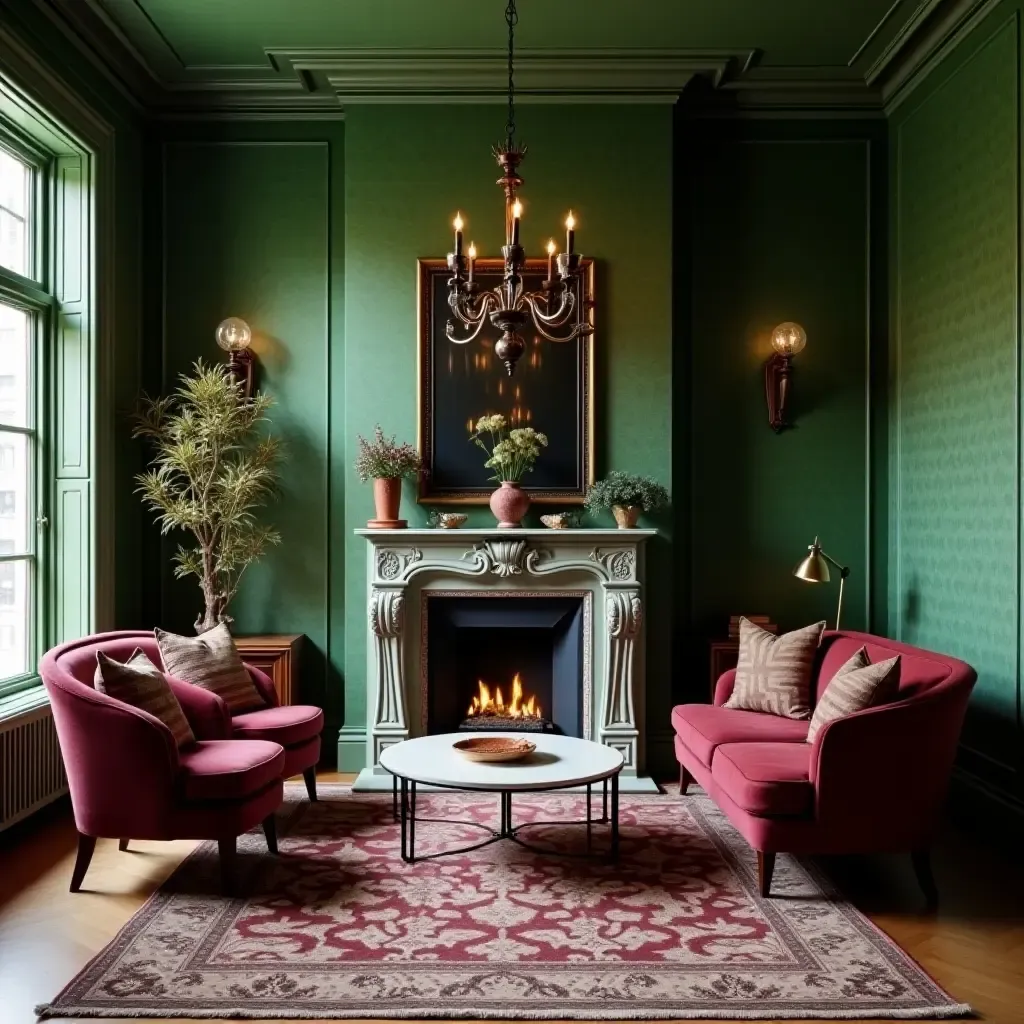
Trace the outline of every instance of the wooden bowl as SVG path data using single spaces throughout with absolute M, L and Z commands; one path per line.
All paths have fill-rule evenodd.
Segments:
M 522 759 L 535 751 L 536 745 L 528 740 L 505 737 L 494 737 L 481 736 L 464 739 L 453 744 L 454 748 L 466 759 L 477 762 L 507 762 Z

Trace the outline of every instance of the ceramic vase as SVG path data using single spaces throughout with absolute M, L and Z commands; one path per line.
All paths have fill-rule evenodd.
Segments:
M 398 518 L 401 500 L 402 478 L 376 478 L 373 482 L 373 487 L 375 507 L 375 518 L 368 523 L 368 527 L 378 529 L 389 529 L 404 528 L 407 522 Z
M 642 510 L 639 506 L 627 506 L 615 505 L 612 509 L 613 515 L 619 529 L 628 529 L 635 528 L 640 514 Z
M 519 482 L 513 481 L 503 481 L 500 487 L 492 493 L 489 504 L 492 512 L 498 520 L 497 527 L 504 529 L 517 528 L 521 526 L 521 521 L 530 506 L 530 499 L 528 495 L 522 488 Z

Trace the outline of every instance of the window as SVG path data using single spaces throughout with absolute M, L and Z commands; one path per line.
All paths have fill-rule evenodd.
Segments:
M 0 148 L 0 265 L 25 277 L 32 277 L 30 264 L 32 251 L 31 204 L 34 170 L 31 165 Z
M 28 152 L 19 153 L 0 127 L 0 696 L 33 673 L 39 653 L 42 568 L 37 541 L 37 524 L 44 515 L 38 483 L 40 470 L 40 445 L 37 394 L 38 364 L 54 302 L 45 289 L 45 276 L 35 241 L 44 227 L 40 220 L 41 206 L 33 200 L 40 192 L 46 164 Z

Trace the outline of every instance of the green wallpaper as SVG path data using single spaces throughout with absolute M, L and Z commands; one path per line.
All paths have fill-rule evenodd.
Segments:
M 571 207 L 579 215 L 579 250 L 598 259 L 598 472 L 610 467 L 652 474 L 671 487 L 671 419 L 672 116 L 667 107 L 585 107 L 527 106 L 518 112 L 521 136 L 531 149 L 521 171 L 526 179 L 523 240 L 537 254 Z M 346 464 L 351 467 L 357 434 L 371 431 L 375 422 L 411 440 L 416 437 L 416 258 L 443 255 L 450 242 L 450 219 L 461 208 L 482 255 L 494 255 L 502 233 L 502 203 L 489 146 L 501 131 L 502 117 L 495 107 L 373 107 L 353 107 L 346 116 L 346 389 L 344 401 Z M 345 573 L 346 633 L 346 727 L 362 730 L 365 722 L 365 542 L 350 533 L 372 515 L 371 493 L 349 470 L 344 526 L 348 554 Z M 648 721 L 663 732 L 668 720 L 670 677 L 671 616 L 670 525 L 662 522 L 666 534 L 650 547 Z M 424 520 L 406 492 L 406 510 L 411 524 Z M 487 509 L 474 511 L 475 522 L 493 521 Z
M 689 176 L 691 296 L 689 302 L 691 475 L 689 602 L 700 663 L 705 638 L 724 635 L 730 613 L 763 613 L 787 629 L 824 617 L 834 624 L 838 582 L 813 587 L 790 575 L 816 534 L 830 553 L 850 566 L 842 624 L 864 630 L 873 619 L 871 577 L 885 557 L 871 542 L 872 467 L 879 440 L 871 432 L 869 372 L 882 338 L 868 329 L 873 306 L 884 308 L 884 291 L 872 292 L 872 231 L 885 235 L 870 189 L 873 167 L 884 169 L 884 136 L 874 124 L 778 123 L 752 127 L 695 125 L 685 128 L 697 154 Z M 793 360 L 792 428 L 777 436 L 768 426 L 762 366 L 770 351 L 771 329 L 784 320 L 798 320 L 808 332 L 808 347 Z M 707 685 L 703 676 L 681 697 L 704 697 Z
M 357 435 L 377 423 L 412 440 L 416 434 L 416 257 L 444 253 L 451 213 L 461 206 L 481 247 L 497 243 L 502 208 L 489 147 L 496 125 L 493 108 L 376 108 L 352 110 L 344 123 L 167 126 L 158 160 L 163 180 L 161 300 L 165 382 L 200 355 L 217 356 L 212 330 L 224 315 L 243 315 L 257 328 L 264 385 L 279 399 L 274 422 L 291 449 L 281 502 L 271 510 L 285 544 L 248 578 L 233 612 L 242 631 L 297 631 L 309 634 L 316 654 L 302 681 L 308 697 L 326 699 L 332 729 L 344 724 L 344 753 L 362 759 L 365 722 L 365 543 L 351 534 L 372 515 L 371 488 L 358 483 L 351 469 Z M 579 245 L 601 261 L 598 350 L 599 464 L 651 473 L 671 486 L 671 222 L 671 112 L 666 108 L 574 108 L 571 117 L 590 148 L 566 150 L 564 110 L 540 106 L 521 112 L 522 133 L 532 148 L 525 168 L 529 216 L 523 239 L 538 251 L 571 204 L 580 217 Z M 652 550 L 650 636 L 653 650 L 668 649 L 671 617 L 670 523 Z M 172 628 L 189 628 L 199 591 L 171 580 L 165 565 L 161 617 Z M 668 722 L 669 660 L 653 657 L 649 672 L 651 721 Z M 611 171 L 590 177 L 575 173 L 578 159 L 611 164 Z M 471 140 L 460 163 L 449 156 L 452 133 Z M 613 163 L 617 152 L 632 152 L 645 173 Z M 426 519 L 408 490 L 405 510 L 412 524 Z M 476 521 L 490 523 L 490 513 L 480 508 Z
M 892 630 L 902 639 L 959 655 L 977 668 L 979 675 L 964 736 L 963 766 L 1005 790 L 1021 793 L 1020 664 L 1020 363 L 1019 282 L 1020 206 L 1019 15 L 1005 4 L 900 109 L 892 125 L 895 301 L 894 312 L 891 606 Z
M 340 125 L 262 125 L 254 134 L 243 127 L 179 128 L 162 147 L 163 207 L 163 376 L 167 386 L 198 357 L 223 359 L 213 337 L 216 325 L 227 315 L 240 315 L 253 325 L 261 386 L 275 397 L 271 427 L 287 444 L 280 498 L 266 512 L 282 533 L 283 543 L 249 571 L 231 611 L 240 632 L 301 632 L 310 639 L 303 660 L 302 697 L 326 704 L 331 727 L 340 725 L 340 685 L 330 659 L 331 557 L 338 528 L 330 523 L 330 505 L 338 473 L 330 465 L 332 415 L 340 412 L 340 391 L 330 373 L 341 359 L 340 324 L 341 222 L 342 129 Z M 167 628 L 189 631 L 202 599 L 195 581 L 172 581 L 165 562 L 162 620 Z

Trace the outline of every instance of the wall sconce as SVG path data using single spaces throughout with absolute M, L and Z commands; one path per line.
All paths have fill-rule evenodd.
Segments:
M 240 385 L 242 394 L 245 399 L 251 398 L 254 386 L 254 356 L 250 349 L 252 334 L 250 327 L 245 321 L 237 317 L 229 317 L 220 323 L 216 331 L 216 340 L 219 347 L 228 353 L 228 372 L 232 379 Z
M 805 348 L 807 340 L 806 332 L 798 323 L 786 322 L 777 326 L 772 333 L 772 346 L 774 351 L 765 364 L 765 387 L 770 426 L 777 434 L 789 425 L 786 419 L 786 411 L 789 394 L 789 384 L 791 373 L 791 359 Z

